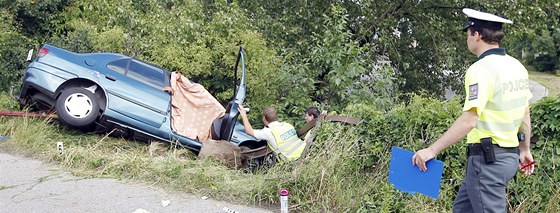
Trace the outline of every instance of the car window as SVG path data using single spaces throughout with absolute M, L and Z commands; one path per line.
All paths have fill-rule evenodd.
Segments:
M 131 78 L 149 85 L 159 89 L 163 89 L 164 85 L 164 72 L 163 70 L 140 61 L 132 60 L 130 64 L 128 69 L 127 76 Z
M 129 59 L 121 59 L 123 60 L 119 60 L 111 62 L 107 64 L 107 68 L 124 75 L 128 65 Z

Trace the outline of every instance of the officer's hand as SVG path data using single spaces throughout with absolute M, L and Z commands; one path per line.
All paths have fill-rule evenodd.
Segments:
M 413 166 L 418 165 L 421 171 L 427 171 L 426 162 L 434 158 L 435 156 L 434 152 L 430 149 L 429 148 L 425 148 L 416 152 L 412 158 L 412 162 Z
M 242 105 L 238 105 L 238 110 L 241 116 L 244 117 L 246 116 L 246 112 Z
M 520 150 L 520 161 L 519 168 L 524 174 L 529 175 L 533 173 L 534 171 L 535 166 L 534 163 L 532 165 L 531 163 L 535 161 L 534 160 L 530 151 L 529 150 L 525 151 Z

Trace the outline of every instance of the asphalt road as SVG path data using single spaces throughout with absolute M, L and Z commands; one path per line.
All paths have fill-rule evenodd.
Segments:
M 531 104 L 535 103 L 541 99 L 547 96 L 548 96 L 548 89 L 542 85 L 534 81 L 530 80 L 529 83 L 529 88 L 533 95 L 532 99 L 530 101 Z
M 73 176 L 54 165 L 9 153 L 0 146 L 0 212 L 10 213 L 15 212 L 21 213 L 48 212 L 100 212 L 109 213 L 113 212 L 124 213 L 191 212 L 231 213 L 236 212 L 241 213 L 248 212 L 252 213 L 273 212 L 269 210 L 251 207 L 212 200 L 179 193 L 173 194 L 154 187 L 140 184 L 128 183 L 112 179 L 90 178 L 86 179 Z

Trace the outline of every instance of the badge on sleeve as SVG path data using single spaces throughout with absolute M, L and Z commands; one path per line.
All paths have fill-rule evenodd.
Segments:
M 472 100 L 477 99 L 478 95 L 478 85 L 477 83 L 475 84 L 469 85 L 469 100 Z

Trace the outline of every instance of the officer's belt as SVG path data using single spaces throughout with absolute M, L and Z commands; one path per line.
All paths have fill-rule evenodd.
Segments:
M 467 156 L 482 155 L 484 155 L 483 149 L 481 144 L 480 143 L 476 143 L 474 144 L 469 144 L 467 147 Z M 514 153 L 519 154 L 519 150 L 518 147 L 512 147 L 508 148 L 500 147 L 499 145 L 493 144 L 494 152 L 495 154 L 510 153 Z

